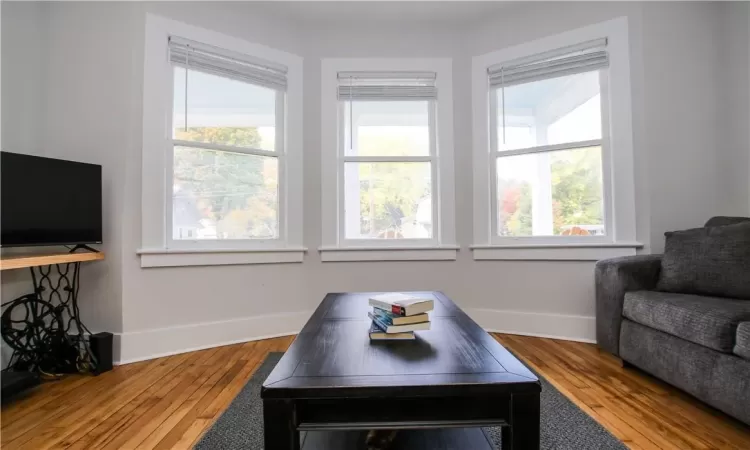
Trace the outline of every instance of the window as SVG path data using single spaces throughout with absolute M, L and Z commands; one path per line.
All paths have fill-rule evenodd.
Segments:
M 434 189 L 432 172 L 436 162 L 434 113 L 436 96 L 434 85 L 435 74 L 386 74 L 380 78 L 377 73 L 350 73 L 338 74 L 339 127 L 341 156 L 339 160 L 339 170 L 343 177 L 344 207 L 341 226 L 344 240 L 433 240 Z
M 171 37 L 169 47 L 174 76 L 172 119 L 172 165 L 171 221 L 171 246 L 194 245 L 198 241 L 224 241 L 271 240 L 280 239 L 280 215 L 283 211 L 279 194 L 281 182 L 279 168 L 283 163 L 284 112 L 287 69 L 244 59 L 236 59 L 204 45 Z
M 282 252 L 295 251 L 301 261 L 301 86 L 301 58 L 180 23 L 150 16 L 147 20 L 147 44 L 144 77 L 144 248 L 140 251 L 144 265 L 181 265 L 174 255 L 198 251 L 241 252 L 261 251 L 265 253 L 259 262 L 276 262 L 269 255 L 270 250 Z M 229 263 L 252 263 L 255 256 L 238 257 L 235 253 Z M 285 254 L 278 262 L 290 262 L 290 254 Z M 162 123 L 158 116 L 167 118 L 165 130 Z
M 348 64 L 330 64 L 330 70 L 324 70 L 324 76 L 333 89 L 325 90 L 333 98 L 324 99 L 324 117 L 332 119 L 324 122 L 324 127 L 333 128 L 332 138 L 323 144 L 332 147 L 324 156 L 325 172 L 335 177 L 332 194 L 336 201 L 324 206 L 324 241 L 328 244 L 321 250 L 406 248 L 446 250 L 440 246 L 453 243 L 453 222 L 440 221 L 441 214 L 452 207 L 452 174 L 447 175 L 448 168 L 452 171 L 452 143 L 445 142 L 445 135 L 441 136 L 443 126 L 452 127 L 437 118 L 446 113 L 444 104 L 450 103 L 449 78 L 434 70 L 394 69 L 364 70 L 348 70 Z M 455 251 L 441 253 L 440 260 L 445 256 L 455 258 Z M 334 257 L 329 253 L 324 259 Z
M 603 154 L 602 126 L 606 126 L 606 116 L 603 124 L 601 88 L 606 85 L 607 65 L 606 41 L 589 42 L 579 49 L 564 49 L 558 54 L 541 56 L 541 60 L 504 64 L 489 68 L 491 114 L 490 118 L 491 178 L 495 180 L 492 205 L 494 232 L 499 237 L 546 236 L 606 236 L 604 186 L 602 168 Z
M 474 64 L 475 142 L 475 257 L 482 259 L 504 259 L 499 252 L 487 251 L 502 247 L 537 246 L 555 247 L 598 246 L 605 248 L 624 248 L 627 254 L 634 253 L 635 244 L 632 167 L 632 142 L 627 55 L 627 24 L 618 20 L 475 58 Z M 514 250 L 512 259 L 522 259 L 522 252 Z M 531 260 L 540 252 L 528 252 Z M 594 254 L 587 252 L 585 260 Z

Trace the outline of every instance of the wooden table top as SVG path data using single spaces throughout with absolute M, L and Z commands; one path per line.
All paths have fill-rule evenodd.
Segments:
M 440 292 L 422 292 L 417 295 L 432 297 L 435 301 L 435 309 L 430 314 L 431 330 L 416 332 L 417 339 L 413 341 L 382 341 L 370 342 L 368 333 L 371 321 L 367 316 L 369 297 L 376 293 L 350 293 L 328 294 L 312 316 L 289 349 L 263 384 L 262 398 L 299 398 L 367 396 L 464 395 L 540 392 L 540 385 L 536 376 L 461 310 L 453 301 Z
M 0 270 L 6 270 L 58 264 L 103 260 L 106 255 L 102 252 L 86 252 L 84 253 L 62 253 L 48 254 L 4 255 L 0 256 Z

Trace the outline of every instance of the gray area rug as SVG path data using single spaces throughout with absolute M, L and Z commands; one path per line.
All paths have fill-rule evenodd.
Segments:
M 537 374 L 542 383 L 541 406 L 541 450 L 574 450 L 588 449 L 607 450 L 612 449 L 620 450 L 628 448 L 619 441 L 589 416 L 570 401 L 542 377 Z M 269 355 L 228 408 L 195 446 L 196 450 L 232 450 L 263 449 L 263 431 L 262 402 L 260 398 L 260 389 L 263 382 L 284 354 L 275 352 Z M 500 427 L 485 428 L 487 433 L 493 440 L 497 449 L 500 449 L 501 436 Z

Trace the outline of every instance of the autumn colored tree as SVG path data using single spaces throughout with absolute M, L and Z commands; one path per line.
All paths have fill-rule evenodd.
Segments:
M 601 152 L 599 148 L 550 153 L 550 160 L 553 224 L 553 233 L 558 236 L 566 229 L 574 226 L 603 224 L 603 205 L 601 161 Z M 498 186 L 499 210 L 498 231 L 500 235 L 515 236 L 531 236 L 533 232 L 533 223 L 532 210 L 533 196 L 532 185 L 528 180 L 501 180 Z

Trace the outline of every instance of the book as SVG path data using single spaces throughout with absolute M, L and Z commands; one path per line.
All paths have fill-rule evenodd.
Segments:
M 432 299 L 422 298 L 402 293 L 388 293 L 374 296 L 369 298 L 369 305 L 382 310 L 389 311 L 395 315 L 402 316 L 410 316 L 423 313 L 430 311 L 434 308 L 434 302 Z
M 429 315 L 427 313 L 423 313 L 409 316 L 404 316 L 396 315 L 388 311 L 383 310 L 378 308 L 373 308 L 373 313 L 381 317 L 384 322 L 388 325 L 406 325 L 415 323 L 428 322 L 429 320 Z
M 375 323 L 372 323 L 370 328 L 369 333 L 370 340 L 414 340 L 415 336 L 413 332 L 393 333 L 387 333 L 379 328 Z
M 430 329 L 430 322 L 424 322 L 412 324 L 404 325 L 389 325 L 383 321 L 380 317 L 371 312 L 367 314 L 376 326 L 387 333 L 397 333 L 417 331 L 428 330 Z

